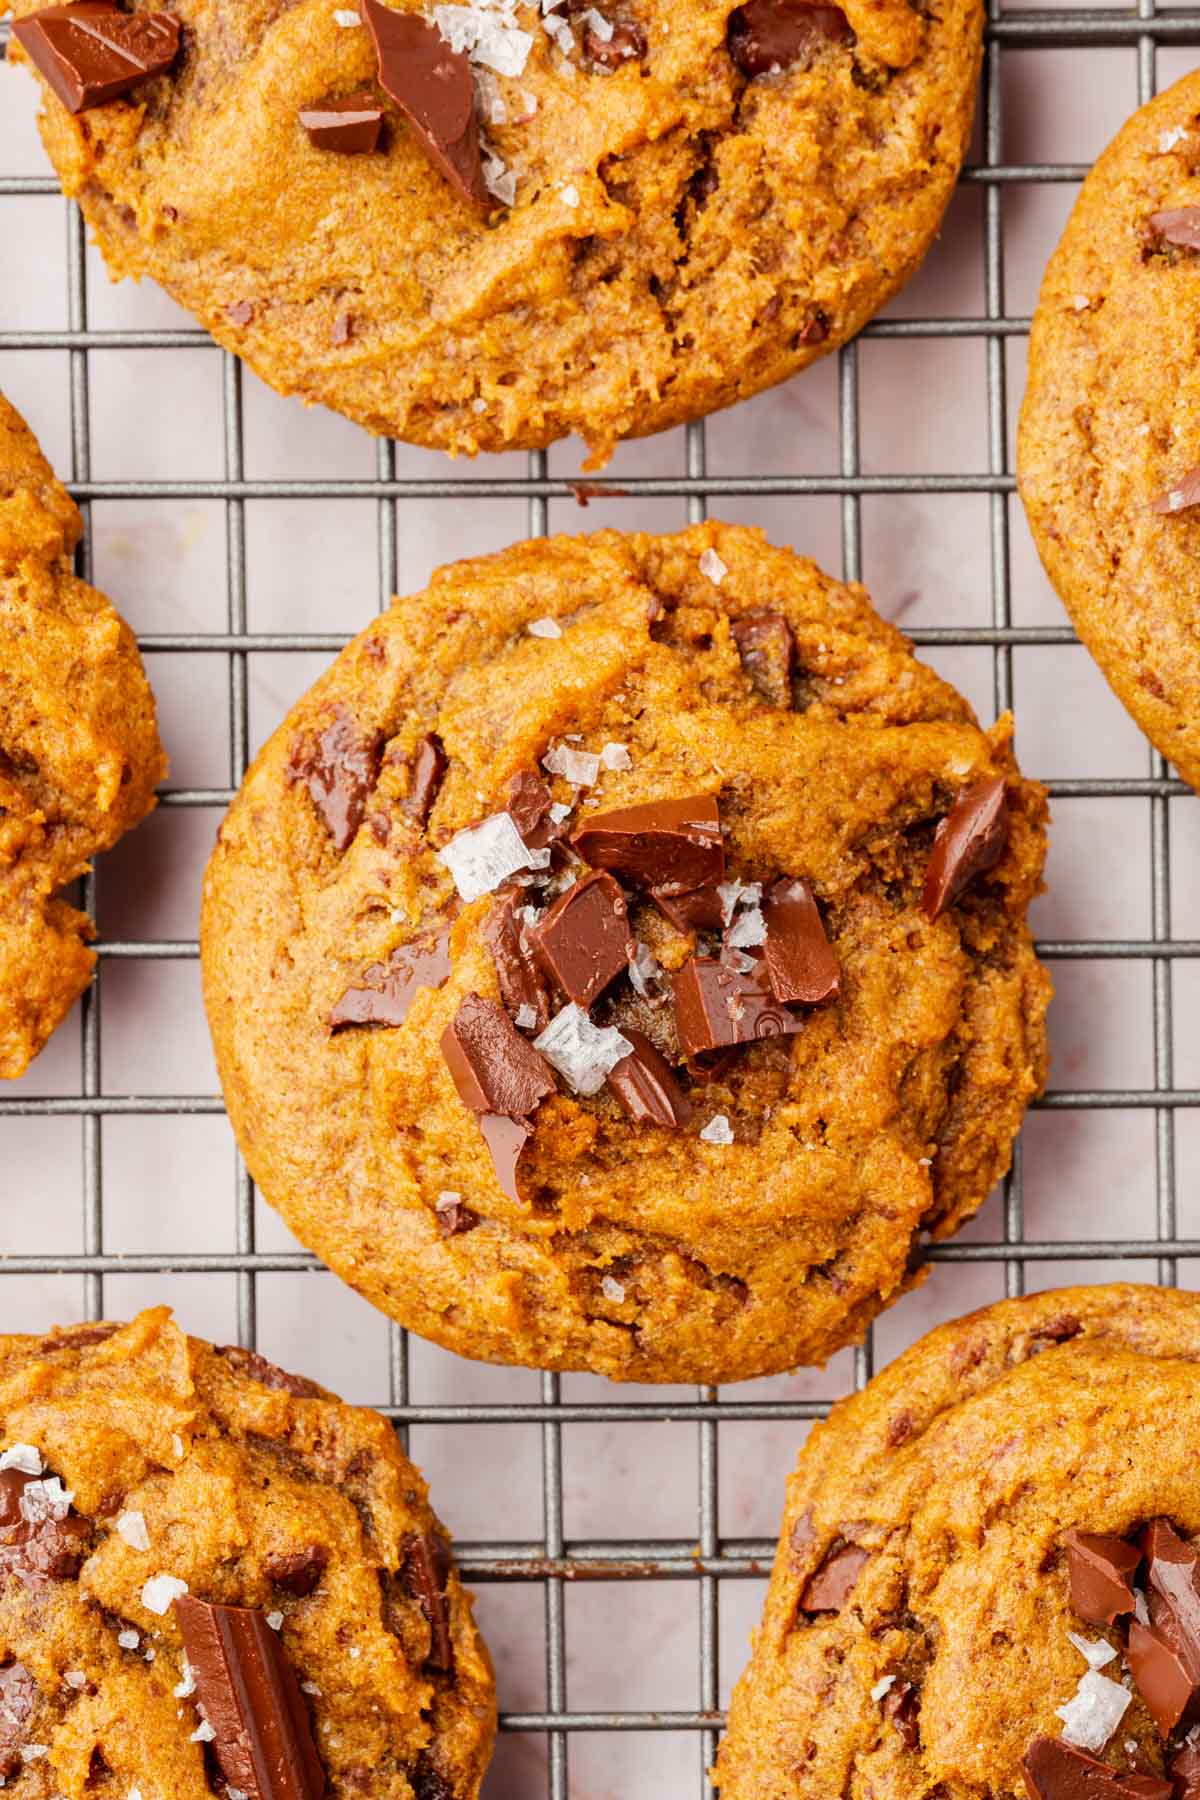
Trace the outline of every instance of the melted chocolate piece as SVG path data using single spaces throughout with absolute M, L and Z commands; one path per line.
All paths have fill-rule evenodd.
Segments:
M 480 1130 L 490 1153 L 499 1185 L 508 1198 L 518 1203 L 522 1201 L 517 1178 L 520 1156 L 532 1132 L 531 1126 L 523 1120 L 515 1121 L 501 1114 L 485 1113 L 479 1116 Z
M 1030 1800 L 1171 1800 L 1171 1784 L 1157 1777 L 1135 1773 L 1123 1773 L 1062 1740 L 1040 1735 L 1032 1741 L 1022 1761 L 1022 1770 Z
M 825 43 L 852 43 L 855 38 L 844 13 L 838 8 L 802 0 L 749 0 L 730 15 L 727 39 L 729 54 L 736 67 L 750 79 L 775 70 L 785 69 L 801 61 L 807 66 L 818 49 Z
M 937 826 L 920 904 L 931 922 L 953 905 L 974 878 L 997 865 L 1009 841 L 1004 777 L 980 780 L 960 794 L 949 813 Z
M 0 1471 L 0 1579 L 7 1573 L 14 1573 L 29 1584 L 74 1578 L 88 1553 L 91 1537 L 90 1522 L 71 1511 L 59 1521 L 49 1516 L 26 1520 L 21 1511 L 21 1496 L 29 1483 L 40 1478 L 27 1475 L 15 1469 Z
M 1155 237 L 1161 241 L 1179 247 L 1194 250 L 1200 249 L 1200 206 L 1186 206 L 1178 208 L 1163 210 L 1149 215 L 1148 224 Z
M 1149 504 L 1149 511 L 1162 515 L 1170 515 L 1190 509 L 1200 503 L 1200 468 L 1186 473 L 1174 486 L 1154 498 Z
M 270 1582 L 297 1598 L 304 1598 L 310 1595 L 318 1585 L 328 1563 L 329 1553 L 323 1545 L 311 1544 L 302 1550 L 271 1555 L 264 1559 L 263 1570 Z
M 613 22 L 611 34 L 607 39 L 602 38 L 590 21 L 585 27 L 583 37 L 583 51 L 589 60 L 607 70 L 613 71 L 628 61 L 643 58 L 647 50 L 646 35 L 639 26 L 629 21 Z
M 442 1035 L 441 1048 L 462 1101 L 472 1110 L 482 1114 L 498 1114 L 514 1121 L 528 1120 L 542 1100 L 556 1091 L 548 1064 L 526 1039 L 518 1033 L 501 1004 L 470 993 L 463 998 L 455 1018 Z
M 444 1202 L 439 1201 L 436 1207 L 436 1217 L 439 1230 L 442 1236 L 446 1238 L 464 1234 L 476 1228 L 480 1222 L 479 1216 L 459 1199 Z
M 795 1034 L 802 1029 L 803 1019 L 793 1014 L 770 993 L 764 960 L 756 957 L 753 970 L 743 975 L 717 959 L 694 957 L 671 977 L 680 1042 L 689 1057 L 769 1038 Z
M 563 893 L 528 936 L 534 953 L 551 980 L 581 1007 L 586 1009 L 618 975 L 627 970 L 636 948 L 629 926 L 627 900 L 613 876 L 601 870 L 588 876 Z
M 1166 1633 L 1143 1625 L 1134 1618 L 1129 1625 L 1127 1658 L 1136 1686 L 1164 1738 L 1187 1716 L 1192 1715 L 1199 1689 L 1182 1648 L 1168 1640 Z
M 913 1684 L 906 1681 L 897 1681 L 884 1698 L 882 1709 L 884 1718 L 894 1727 L 907 1749 L 916 1749 L 919 1743 L 919 1695 Z
M 272 1390 L 287 1392 L 298 1398 L 320 1397 L 321 1389 L 308 1379 L 285 1371 L 258 1353 L 238 1346 L 218 1346 L 218 1353 L 236 1370 Z
M 1173 1800 L 1200 1800 L 1200 1748 L 1186 1747 L 1175 1756 L 1170 1765 Z
M 77 4 L 53 6 L 14 21 L 13 34 L 69 113 L 73 114 L 124 95 L 140 81 L 168 69 L 179 51 L 180 22 L 168 13 L 125 13 L 105 0 L 82 0 Z
M 339 852 L 345 851 L 353 841 L 363 817 L 367 801 L 376 784 L 380 767 L 381 739 L 377 734 L 364 734 L 347 708 L 339 703 L 332 721 L 317 735 L 301 740 L 293 749 L 287 773 L 293 784 L 303 782 L 327 827 Z
M 369 92 L 360 92 L 347 96 L 299 109 L 299 120 L 313 145 L 318 148 L 344 154 L 372 153 L 377 148 L 383 121 L 383 109 L 375 104 Z
M 791 684 L 795 653 L 794 637 L 784 615 L 768 610 L 758 610 L 731 622 L 731 629 L 744 669 L 756 691 L 773 706 L 789 709 L 793 700 Z
M 634 1048 L 608 1073 L 608 1084 L 627 1116 L 636 1122 L 653 1123 L 676 1129 L 689 1121 L 692 1110 L 669 1065 L 645 1033 L 624 1027 L 623 1034 Z
M 1118 1617 L 1136 1610 L 1131 1580 L 1141 1560 L 1141 1551 L 1117 1536 L 1071 1531 L 1065 1534 L 1072 1605 L 1080 1616 L 1091 1623 L 1108 1626 Z
M 563 835 L 563 826 L 548 818 L 553 801 L 550 789 L 533 770 L 521 770 L 510 779 L 507 789 L 505 807 L 524 843 L 531 849 L 544 849 Z
M 385 962 L 368 965 L 359 982 L 348 987 L 331 1011 L 329 1022 L 332 1032 L 355 1026 L 396 1028 L 402 1025 L 419 990 L 441 988 L 451 972 L 449 949 L 449 926 L 444 926 L 437 934 L 394 949 Z
M 490 202 L 482 171 L 473 77 L 467 53 L 451 51 L 435 25 L 414 12 L 396 12 L 378 0 L 359 0 L 360 14 L 371 35 L 377 55 L 379 84 L 402 111 L 427 157 L 465 200 L 484 209 Z
M 854 1589 L 869 1558 L 869 1552 L 859 1546 L 847 1545 L 829 1554 L 820 1567 L 809 1580 L 800 1597 L 800 1609 L 807 1614 L 840 1611 Z
M 303 1695 L 279 1637 L 259 1610 L 206 1602 L 189 1595 L 176 1599 L 174 1611 L 195 1683 L 196 1700 L 215 1735 L 210 1746 L 225 1782 L 254 1800 L 320 1800 L 327 1788 Z
M 1147 1560 L 1148 1579 L 1152 1592 L 1152 1616 L 1154 1596 L 1158 1596 L 1167 1610 L 1174 1628 L 1172 1635 L 1177 1636 L 1200 1677 L 1200 1554 L 1177 1533 L 1165 1518 L 1157 1518 L 1148 1525 L 1141 1538 L 1141 1548 Z
M 816 1004 L 836 996 L 840 990 L 839 964 L 829 941 L 809 883 L 799 878 L 785 878 L 772 885 L 763 907 L 767 933 L 764 948 L 764 959 L 771 989 L 776 999 L 789 1004 Z
M 446 1590 L 451 1567 L 450 1553 L 445 1541 L 433 1533 L 422 1536 L 411 1536 L 406 1540 L 403 1580 L 406 1591 L 418 1604 L 430 1626 L 432 1639 L 426 1665 L 447 1675 L 453 1672 L 454 1661 Z
M 666 894 L 651 888 L 651 897 L 668 921 L 682 931 L 720 932 L 723 928 L 724 920 L 722 901 L 714 886 L 707 886 L 677 895 Z
M 717 801 L 713 795 L 697 795 L 674 800 L 664 800 L 587 816 L 571 838 L 572 844 L 589 865 L 609 870 L 669 897 L 721 881 L 724 873 L 724 852 Z
M 427 1752 L 422 1751 L 415 1767 L 408 1776 L 417 1800 L 455 1800 L 454 1791 L 450 1783 L 433 1762 Z
M 448 759 L 440 740 L 436 734 L 428 733 L 419 741 L 413 758 L 410 791 L 404 804 L 406 811 L 421 828 L 425 826 L 440 789 L 448 764 Z
M 525 1006 L 531 1007 L 536 1017 L 536 1031 L 544 1030 L 550 1019 L 550 997 L 543 978 L 532 957 L 525 924 L 520 915 L 526 900 L 524 890 L 517 889 L 498 894 L 482 926 L 482 935 L 492 955 L 504 1004 L 514 1017 Z
M 33 1713 L 38 1693 L 36 1682 L 26 1667 L 18 1661 L 0 1669 L 0 1775 L 6 1778 L 22 1766 L 20 1748 L 27 1740 L 26 1728 Z

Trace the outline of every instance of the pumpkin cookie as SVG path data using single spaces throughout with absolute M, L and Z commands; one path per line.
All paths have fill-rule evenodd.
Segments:
M 72 573 L 71 553 L 82 531 L 80 516 L 19 416 L 0 395 L 0 1077 L 17 1077 L 27 1066 L 88 984 L 94 963 L 91 920 L 58 897 L 62 889 L 86 872 L 95 853 L 109 848 L 153 808 L 155 785 L 167 771 L 157 733 L 154 702 L 132 633 L 107 600 Z
M 151 275 L 276 389 L 336 408 L 372 431 L 450 451 L 499 451 L 581 433 L 601 461 L 616 442 L 705 414 L 784 379 L 857 332 L 915 270 L 936 233 L 968 143 L 983 29 L 980 0 L 845 0 L 844 8 L 801 0 L 553 0 L 476 0 L 460 5 L 182 0 L 168 12 L 122 11 L 108 0 L 66 7 L 16 0 L 13 56 L 31 62 L 46 86 L 43 138 L 66 191 L 78 199 L 113 276 Z
M 1116 1285 L 1054 1292 L 992 1306 L 932 1332 L 813 1429 L 789 1484 L 780 1544 L 751 1663 L 736 1687 L 717 1771 L 722 1800 L 826 1800 L 834 1794 L 954 1800 L 1189 1800 L 1200 1791 L 1200 1550 L 1200 1511 L 1190 1444 L 1200 1390 L 1200 1300 L 1194 1293 Z
M 13 1793 L 90 1800 L 99 1795 L 208 1800 L 214 1792 L 254 1800 L 345 1800 L 368 1793 L 380 1800 L 474 1800 L 490 1752 L 495 1716 L 491 1667 L 424 1485 L 385 1421 L 242 1349 L 213 1347 L 184 1335 L 161 1307 L 125 1325 L 89 1325 L 0 1341 L 0 1771 Z
M 221 830 L 205 883 L 201 946 L 207 1007 L 229 1113 L 257 1183 L 299 1236 L 378 1307 L 462 1354 L 644 1380 L 732 1380 L 826 1358 L 914 1280 L 920 1239 L 953 1232 L 1005 1170 L 1025 1106 L 1044 1083 L 1047 983 L 1024 921 L 1044 860 L 1045 794 L 1016 769 L 1008 717 L 985 734 L 966 705 L 872 609 L 867 596 L 749 530 L 712 524 L 663 538 L 609 534 L 535 542 L 448 568 L 360 635 L 293 711 L 256 760 Z

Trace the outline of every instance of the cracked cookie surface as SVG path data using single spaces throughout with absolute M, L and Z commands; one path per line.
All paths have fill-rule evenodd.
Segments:
M 538 446 L 577 431 L 602 461 L 618 438 L 652 432 L 730 404 L 790 375 L 857 332 L 915 270 L 937 231 L 968 141 L 983 32 L 979 1 L 847 0 L 844 12 L 816 5 L 794 61 L 762 69 L 730 36 L 731 15 L 755 14 L 768 0 L 735 9 L 730 0 L 623 0 L 589 10 L 613 31 L 605 40 L 568 0 L 552 39 L 536 5 L 476 6 L 476 14 L 511 12 L 530 42 L 518 75 L 475 67 L 484 149 L 515 182 L 514 202 L 486 213 L 467 204 L 432 163 L 379 86 L 369 34 L 329 0 L 179 0 L 184 45 L 173 69 L 123 98 L 73 116 L 48 92 L 42 137 L 66 191 L 78 199 L 113 276 L 151 275 L 276 389 L 337 408 L 372 431 L 455 452 Z M 386 108 L 379 150 L 343 156 L 313 145 L 299 122 L 299 110 L 354 93 Z M 38 10 L 40 0 L 15 0 L 18 18 Z
M 230 1117 L 259 1185 L 299 1237 L 375 1304 L 426 1336 L 467 1355 L 646 1380 L 731 1380 L 826 1358 L 912 1281 L 919 1238 L 954 1231 L 1005 1170 L 1025 1106 L 1044 1082 L 1047 981 L 1024 921 L 1044 860 L 1045 796 L 1015 766 L 1009 719 L 984 734 L 964 702 L 872 610 L 867 595 L 747 529 L 710 524 L 665 538 L 614 534 L 531 543 L 439 571 L 426 593 L 397 603 L 344 651 L 261 751 L 224 823 L 206 876 L 201 933 L 206 1002 Z M 710 889 L 655 898 L 634 880 L 587 874 L 623 838 L 587 826 L 604 813 L 656 803 L 661 829 L 637 842 L 683 857 L 662 802 L 715 820 L 733 926 L 678 918 Z M 1001 781 L 1008 815 L 1006 845 L 932 921 L 921 904 L 936 831 L 961 793 Z M 753 987 L 763 927 L 781 878 L 824 933 L 819 982 L 799 1009 Z M 728 967 L 751 968 L 726 1036 L 754 1036 L 713 1059 L 702 1036 L 715 1022 L 687 982 L 723 982 Z M 644 1054 L 632 1094 L 603 1076 L 626 1031 L 642 1035 L 668 1069 Z M 489 1104 L 509 1132 L 533 1131 L 504 1182 L 502 1148 L 486 1136 Z M 573 908 L 611 907 L 617 923 L 604 937 L 560 914 L 570 883 Z M 702 875 L 714 828 L 696 824 L 688 851 Z M 558 830 L 554 850 L 525 852 L 514 818 L 531 839 Z M 522 923 L 540 944 L 540 975 L 522 957 Z M 567 1003 L 584 943 L 584 1007 Z M 480 844 L 516 855 L 490 870 Z M 492 1061 L 507 1044 L 507 1094 Z
M 1157 1800 L 1173 1791 L 1160 1777 L 1171 1755 L 1136 1685 L 1121 1685 L 1125 1624 L 1104 1626 L 1080 1615 L 1067 1542 L 1073 1532 L 1137 1538 L 1150 1521 L 1166 1517 L 1185 1538 L 1200 1535 L 1200 1508 L 1188 1444 L 1199 1392 L 1200 1300 L 1192 1293 L 1117 1285 L 1052 1292 L 983 1309 L 930 1333 L 813 1429 L 789 1484 L 779 1548 L 751 1661 L 736 1687 L 717 1769 L 722 1800 L 827 1800 L 834 1795 L 886 1795 L 889 1800 L 1028 1800 L 1028 1796 L 1110 1791 L 1069 1781 L 1027 1788 L 1021 1766 L 1035 1738 L 1086 1740 L 1097 1720 L 1071 1701 L 1079 1688 L 1116 1684 L 1115 1726 L 1102 1723 L 1087 1751 L 1134 1782 L 1111 1792 Z
M 58 896 L 86 871 L 94 854 L 109 848 L 149 812 L 167 764 L 157 734 L 154 702 L 132 632 L 105 598 L 73 574 L 71 554 L 83 530 L 77 509 L 53 473 L 24 422 L 0 395 L 0 1078 L 20 1076 L 88 984 L 95 961 L 90 920 Z
M 1200 392 L 1194 349 L 1200 310 L 1200 256 L 1162 216 L 1200 208 L 1200 75 L 1187 75 L 1132 117 L 1090 172 L 1045 275 L 1031 335 L 1028 382 L 1018 438 L 1019 483 L 1027 514 L 1043 562 L 1078 631 L 1118 696 L 1148 737 L 1193 787 L 1200 787 L 1200 648 L 1195 623 L 1200 603 L 1200 513 L 1181 487 L 1199 464 L 1194 423 Z
M 489 1755 L 495 1720 L 491 1668 L 422 1479 L 403 1455 L 387 1422 L 242 1349 L 219 1349 L 184 1335 L 161 1307 L 123 1326 L 97 1324 L 0 1339 L 0 1683 L 0 1771 L 16 1800 L 128 1800 L 204 1800 L 227 1787 L 221 1772 L 230 1747 L 208 1698 L 207 1669 L 184 1656 L 181 1604 L 248 1609 L 299 1686 L 297 1701 L 331 1800 L 474 1800 Z M 251 1717 L 248 1736 L 270 1720 Z

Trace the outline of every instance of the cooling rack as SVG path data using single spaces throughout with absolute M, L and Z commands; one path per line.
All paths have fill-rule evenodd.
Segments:
M 720 1701 L 743 1656 L 721 1651 L 720 1604 L 731 1583 L 762 1583 L 774 1546 L 770 1537 L 733 1537 L 722 1531 L 718 1459 L 722 1426 L 779 1420 L 800 1434 L 830 1403 L 780 1383 L 657 1394 L 595 1384 L 577 1399 L 568 1381 L 543 1373 L 536 1398 L 426 1403 L 414 1396 L 407 1335 L 389 1326 L 386 1391 L 368 1395 L 401 1431 L 523 1424 L 540 1433 L 540 1531 L 520 1540 L 466 1539 L 457 1546 L 466 1576 L 485 1599 L 494 1583 L 540 1592 L 544 1705 L 502 1712 L 502 1733 L 538 1747 L 524 1764 L 499 1762 L 493 1795 L 703 1794 L 722 1721 Z M 1185 52 L 1200 43 L 1200 11 L 1157 11 L 1152 0 L 1132 10 L 1004 11 L 993 1 L 989 17 L 978 149 L 961 182 L 979 197 L 983 306 L 970 316 L 882 318 L 836 358 L 838 467 L 826 473 L 710 473 L 706 425 L 687 428 L 684 472 L 618 477 L 633 498 L 673 497 L 698 521 L 713 502 L 734 517 L 739 500 L 826 496 L 839 507 L 842 573 L 856 579 L 863 565 L 863 502 L 877 496 L 975 494 L 985 504 L 990 623 L 922 625 L 909 631 L 919 646 L 989 652 L 995 711 L 1013 703 L 1015 653 L 1075 643 L 1067 624 L 1014 623 L 1009 347 L 1030 325 L 1006 309 L 1003 208 L 1014 187 L 1079 183 L 1086 163 L 1005 161 L 1000 66 L 1006 52 L 1124 49 L 1137 73 L 1127 110 L 1154 94 L 1159 47 Z M 375 505 L 379 605 L 404 586 L 396 525 L 400 504 L 523 500 L 529 536 L 548 532 L 551 503 L 573 497 L 544 452 L 529 455 L 520 475 L 497 477 L 441 464 L 437 479 L 404 478 L 392 443 L 378 444 L 374 476 L 266 480 L 247 476 L 243 369 L 196 329 L 90 329 L 85 229 L 76 208 L 66 206 L 64 329 L 0 329 L 0 352 L 60 352 L 69 376 L 70 487 L 88 518 L 92 502 L 214 501 L 224 512 L 225 629 L 143 633 L 145 653 L 215 659 L 227 669 L 228 786 L 168 786 L 164 809 L 221 809 L 232 796 L 252 749 L 249 661 L 257 653 L 334 653 L 346 634 L 250 629 L 246 507 L 257 500 L 366 501 Z M 1172 937 L 1171 805 L 1189 793 L 1147 746 L 1143 773 L 1051 779 L 1052 798 L 1137 800 L 1148 812 L 1149 935 L 1050 938 L 1039 947 L 1052 964 L 1134 962 L 1149 972 L 1150 1081 L 1134 1086 L 1085 1086 L 1055 1078 L 1038 1111 L 1147 1113 L 1153 1120 L 1153 1231 L 1139 1236 L 1026 1236 L 1020 1146 L 987 1242 L 964 1238 L 928 1251 L 935 1264 L 991 1265 L 1008 1295 L 1022 1293 L 1031 1266 L 1066 1263 L 1093 1279 L 1111 1262 L 1146 1264 L 1163 1283 L 1176 1280 L 1179 1260 L 1200 1256 L 1200 1239 L 1179 1235 L 1176 1130 L 1184 1109 L 1200 1108 L 1200 1089 L 1176 1085 L 1172 998 L 1181 963 L 1200 958 L 1200 940 Z M 114 964 L 195 960 L 194 940 L 113 936 L 101 941 L 98 979 L 79 1010 L 77 1075 L 66 1091 L 0 1093 L 0 1148 L 7 1119 L 54 1118 L 81 1138 L 81 1251 L 12 1251 L 0 1227 L 0 1274 L 77 1281 L 75 1317 L 103 1317 L 111 1276 L 224 1276 L 236 1285 L 236 1334 L 247 1347 L 258 1343 L 261 1278 L 317 1267 L 301 1250 L 263 1248 L 253 1188 L 244 1167 L 235 1163 L 235 1248 L 223 1250 L 105 1252 L 105 1125 L 123 1117 L 220 1115 L 218 1094 L 112 1092 L 101 1077 L 101 1013 Z M 224 469 L 220 479 L 94 479 L 92 357 L 113 348 L 164 353 L 201 350 L 220 360 Z M 975 473 L 865 472 L 860 379 L 864 343 L 887 339 L 981 341 L 986 385 L 987 467 Z M 571 1703 L 566 1597 L 578 1583 L 669 1582 L 680 1613 L 697 1621 L 692 1707 L 656 1707 L 654 1669 L 645 1668 L 645 1707 L 589 1710 Z M 696 1443 L 694 1532 L 678 1538 L 569 1535 L 564 1504 L 563 1433 L 576 1425 L 694 1426 Z M 636 1779 L 572 1778 L 572 1758 L 597 1734 L 678 1734 L 683 1763 L 642 1788 Z M 52 176 L 0 172 L 0 199 L 58 193 Z M 849 1379 L 861 1387 L 873 1370 L 872 1337 L 854 1355 Z M 21 258 L 20 232 L 3 231 L 1 259 Z M 84 903 L 95 913 L 98 881 L 90 877 Z M 90 573 L 90 536 L 80 548 L 81 574 Z

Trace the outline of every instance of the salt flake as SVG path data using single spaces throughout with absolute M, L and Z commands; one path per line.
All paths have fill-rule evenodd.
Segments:
M 213 1741 L 216 1735 L 214 1727 L 206 1720 L 201 1720 L 195 1731 L 190 1734 L 190 1741 L 203 1743 Z
M 67 1517 L 74 1496 L 73 1492 L 65 1489 L 59 1476 L 44 1479 L 28 1481 L 19 1496 L 19 1507 L 22 1518 L 31 1523 L 57 1522 Z
M 182 1660 L 182 1679 L 173 1689 L 174 1698 L 188 1698 L 195 1690 L 195 1682 L 194 1673 L 186 1655 Z
M 560 197 L 564 205 L 572 209 L 577 208 L 581 202 L 577 186 L 569 183 L 560 189 Z
M 549 816 L 553 823 L 559 824 L 569 817 L 573 809 L 570 804 L 563 802 L 557 802 L 552 804 L 549 810 Z
M 606 1273 L 601 1282 L 601 1289 L 605 1298 L 614 1303 L 619 1304 L 625 1300 L 625 1288 L 615 1279 Z
M 550 850 L 532 851 L 526 847 L 509 813 L 501 812 L 484 819 L 479 825 L 461 829 L 437 855 L 451 872 L 461 899 L 469 902 L 493 891 L 512 875 L 523 869 L 549 867 Z
M 1187 128 L 1182 126 L 1176 126 L 1160 133 L 1158 140 L 1158 150 L 1160 154 L 1167 154 L 1185 140 L 1189 134 Z
M 532 35 L 516 26 L 511 8 L 503 5 L 497 6 L 486 0 L 478 0 L 477 4 L 438 4 L 433 9 L 434 22 L 443 38 L 455 52 L 466 51 L 472 62 L 507 76 L 519 76 L 523 73 L 533 41 Z
M 630 770 L 633 766 L 632 759 L 626 745 L 614 742 L 604 744 L 600 753 L 600 763 L 606 770 Z
M 650 998 L 652 988 L 662 977 L 663 972 L 661 966 L 647 945 L 639 940 L 636 945 L 634 958 L 629 965 L 629 977 L 636 993 L 643 998 Z
M 605 43 L 610 42 L 614 33 L 614 25 L 594 8 L 588 8 L 584 15 L 585 20 L 598 40 Z
M 561 775 L 574 786 L 592 786 L 598 780 L 600 766 L 600 756 L 592 753 L 576 751 L 563 744 L 553 745 L 542 759 L 542 765 L 548 772 Z
M 335 9 L 333 16 L 335 22 L 340 28 L 347 29 L 359 27 L 362 21 L 358 12 L 352 9 Z
M 1056 1714 L 1063 1722 L 1062 1738 L 1067 1742 L 1092 1753 L 1101 1752 L 1117 1728 L 1131 1700 L 1131 1695 L 1124 1687 L 1090 1668 L 1079 1680 L 1075 1695 L 1061 1707 L 1056 1709 Z
M 42 1744 L 31 1743 L 20 1746 L 20 1754 L 24 1762 L 29 1763 L 47 1757 L 49 1753 L 49 1746 Z
M 707 1143 L 719 1145 L 728 1145 L 734 1143 L 734 1135 L 728 1117 L 718 1112 L 699 1133 L 699 1138 Z
M 125 1542 L 132 1548 L 139 1551 L 148 1551 L 150 1547 L 150 1540 L 144 1516 L 141 1511 L 132 1510 L 121 1514 L 116 1521 L 116 1529 Z
M 0 1454 L 0 1470 L 15 1469 L 24 1474 L 37 1477 L 42 1474 L 44 1465 L 39 1451 L 34 1446 L 17 1442 Z
M 140 1642 L 140 1633 L 130 1627 L 119 1632 L 117 1636 L 118 1645 L 123 1649 L 132 1650 L 136 1649 Z
M 585 1011 L 574 1003 L 568 1003 L 555 1016 L 534 1043 L 535 1047 L 565 1079 L 575 1092 L 590 1096 L 599 1092 L 612 1068 L 632 1051 L 632 1046 L 616 1027 L 599 1028 L 594 1025 Z
M 281 1630 L 283 1624 L 284 1618 L 282 1611 L 276 1610 L 266 1614 L 266 1622 L 271 1629 L 277 1632 Z
M 1105 1640 L 1090 1641 L 1073 1631 L 1067 1633 L 1068 1639 L 1086 1660 L 1090 1668 L 1098 1670 L 1104 1667 L 1118 1656 L 1118 1651 Z
M 562 629 L 556 620 L 547 616 L 530 622 L 527 627 L 528 634 L 538 638 L 551 639 L 557 639 L 562 637 Z
M 1147 1600 L 1144 1591 L 1139 1588 L 1134 1588 L 1135 1615 L 1140 1623 L 1146 1626 L 1150 1625 L 1150 1617 Z
M 64 1671 L 63 1680 L 71 1689 L 80 1690 L 86 1687 L 88 1678 L 83 1670 L 72 1669 Z
M 720 585 L 728 571 L 728 567 L 714 549 L 708 548 L 701 555 L 698 560 L 699 571 L 716 585 Z
M 146 1582 L 141 1591 L 141 1602 L 147 1610 L 158 1615 L 165 1615 L 176 1598 L 188 1594 L 188 1582 L 161 1572 Z
M 894 1684 L 896 1677 L 893 1673 L 880 1679 L 871 1690 L 870 1698 L 876 1703 L 887 1694 Z
M 759 907 L 755 906 L 744 912 L 730 931 L 725 941 L 730 948 L 741 949 L 763 944 L 766 940 L 767 932 L 764 915 Z
M 533 1029 L 538 1024 L 538 1015 L 536 1009 L 528 1003 L 523 1003 L 518 1009 L 514 1019 L 514 1022 L 518 1029 L 527 1030 Z

